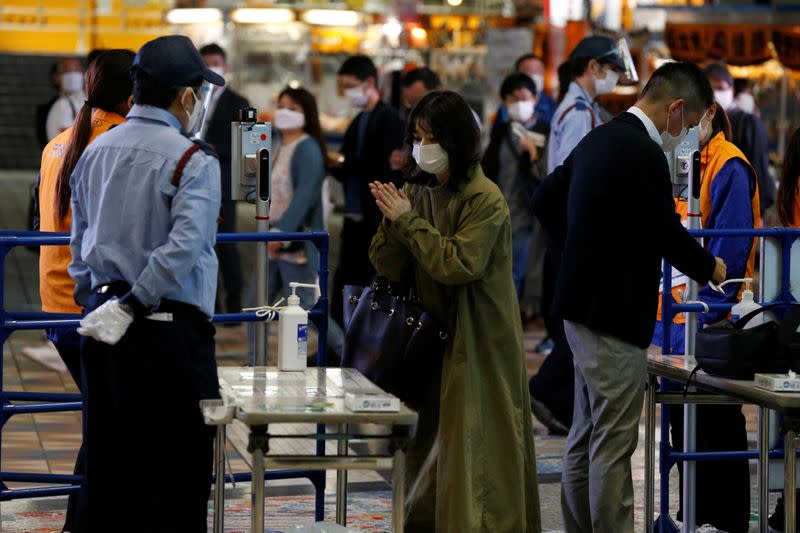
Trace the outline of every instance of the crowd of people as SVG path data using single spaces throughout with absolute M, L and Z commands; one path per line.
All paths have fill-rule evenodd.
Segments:
M 531 410 L 552 433 L 567 435 L 561 504 L 567 532 L 633 532 L 633 490 L 630 460 L 637 445 L 646 374 L 646 348 L 661 341 L 662 319 L 658 305 L 660 263 L 665 258 L 684 274 L 672 280 L 676 292 L 691 278 L 702 284 L 752 274 L 756 244 L 750 238 L 694 240 L 685 229 L 686 202 L 675 198 L 665 155 L 693 128 L 700 129 L 702 227 L 755 229 L 773 204 L 783 225 L 800 227 L 800 130 L 791 137 L 777 191 L 769 171 L 766 136 L 757 111 L 723 64 L 666 63 L 651 75 L 634 106 L 613 118 L 598 104 L 598 96 L 612 92 L 628 71 L 616 41 L 600 35 L 584 38 L 558 68 L 560 96 L 555 101 L 545 88 L 546 63 L 532 54 L 520 56 L 498 88 L 502 104 L 486 126 L 459 94 L 445 89 L 436 72 L 421 66 L 402 73 L 400 108 L 387 103 L 378 86 L 378 69 L 366 55 L 345 59 L 337 74 L 338 89 L 355 111 L 338 154 L 329 154 L 313 93 L 289 86 L 279 93 L 273 123 L 277 133 L 272 156 L 272 225 L 276 231 L 311 231 L 323 229 L 322 182 L 329 175 L 344 189 L 344 218 L 333 284 L 329 351 L 342 353 L 344 285 L 368 285 L 376 275 L 411 284 L 431 315 L 449 328 L 441 378 L 427 392 L 409 454 L 408 531 L 541 531 Z M 43 247 L 39 261 L 43 311 L 83 314 L 80 329 L 47 331 L 85 398 L 84 440 L 74 471 L 86 477 L 80 492 L 70 497 L 64 532 L 100 532 L 135 499 L 149 510 L 128 520 L 125 531 L 205 532 L 213 434 L 204 424 L 196 402 L 218 395 L 212 315 L 217 311 L 239 312 L 246 289 L 239 254 L 234 246 L 214 246 L 217 232 L 236 232 L 236 204 L 231 197 L 230 120 L 249 103 L 224 84 L 228 69 L 225 51 L 215 44 L 196 49 L 187 37 L 169 36 L 150 41 L 137 52 L 110 49 L 92 54 L 85 75 L 78 60 L 61 60 L 52 75 L 61 95 L 45 111 L 36 228 L 71 232 L 71 247 Z M 745 461 L 698 467 L 699 496 L 697 520 L 728 531 L 746 531 L 749 517 L 749 475 Z M 269 243 L 271 296 L 286 292 L 289 281 L 315 282 L 317 254 L 302 243 Z M 739 406 L 698 407 L 698 448 L 747 447 L 744 420 Z M 541 315 L 550 339 L 536 349 L 549 353 L 539 372 L 528 382 L 522 324 Z M 699 298 L 710 303 L 735 303 L 741 287 L 730 285 L 725 295 L 702 289 Z M 169 423 L 154 421 L 148 412 L 166 404 L 174 407 Z M 679 323 L 668 342 L 682 350 L 685 328 Z M 673 412 L 673 440 L 681 444 L 680 413 Z M 701 323 L 712 326 L 728 317 L 705 312 Z M 204 82 L 214 86 L 206 108 L 199 91 Z M 149 512 L 166 518 L 159 527 L 147 522 Z M 481 146 L 481 127 L 489 130 L 488 146 Z M 310 309 L 315 300 L 303 295 L 301 305 Z M 166 475 L 171 485 L 151 484 Z

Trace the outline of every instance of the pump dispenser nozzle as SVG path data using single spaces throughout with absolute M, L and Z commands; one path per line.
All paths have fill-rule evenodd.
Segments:
M 308 284 L 296 282 L 290 282 L 289 285 L 291 293 L 287 300 L 288 305 L 299 305 L 300 300 L 296 293 L 296 288 L 303 288 L 318 289 L 318 286 L 315 284 Z

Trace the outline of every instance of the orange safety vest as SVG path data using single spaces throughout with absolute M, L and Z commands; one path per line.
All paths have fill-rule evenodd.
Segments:
M 39 264 L 40 284 L 40 295 L 43 311 L 54 313 L 80 313 L 81 309 L 74 301 L 74 283 L 67 270 L 72 258 L 69 246 L 41 246 Z M 45 148 L 42 154 L 39 191 L 40 221 L 40 232 L 70 232 L 71 222 L 71 210 L 63 220 L 57 219 L 55 207 L 57 177 L 61 167 L 63 155 L 71 138 L 73 129 L 71 126 L 52 140 Z M 97 109 L 92 113 L 90 143 L 99 135 L 126 121 L 124 117 L 112 112 Z
M 718 173 L 729 160 L 737 158 L 741 159 L 750 169 L 755 177 L 756 173 L 743 153 L 732 143 L 725 139 L 724 134 L 720 132 L 712 138 L 701 152 L 701 175 L 700 208 L 702 227 L 708 229 L 708 218 L 712 210 L 712 203 L 711 186 Z M 755 190 L 751 200 L 751 206 L 753 214 L 754 228 L 760 227 L 760 205 L 757 181 L 756 179 Z M 685 224 L 688 217 L 688 203 L 686 199 L 675 198 L 676 210 Z M 745 277 L 752 277 L 755 261 L 756 238 L 753 244 L 747 264 L 745 273 Z M 686 284 L 673 286 L 672 291 L 673 296 L 677 301 L 681 300 L 680 293 L 685 293 Z M 684 314 L 678 314 L 673 319 L 674 324 L 685 324 Z M 657 315 L 657 320 L 662 321 L 662 300 L 659 296 Z

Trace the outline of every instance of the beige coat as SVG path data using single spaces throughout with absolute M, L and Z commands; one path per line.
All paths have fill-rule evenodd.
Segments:
M 427 311 L 449 325 L 451 335 L 444 359 L 441 382 L 429 395 L 429 401 L 420 411 L 420 422 L 409 453 L 409 481 L 415 480 L 439 430 L 438 453 L 427 485 L 423 484 L 422 493 L 411 506 L 407 527 L 408 531 L 487 532 L 537 532 L 541 531 L 532 422 L 519 310 L 511 272 L 512 247 L 509 211 L 501 192 L 476 166 L 469 181 L 458 191 L 414 185 L 405 186 L 414 209 L 391 223 L 385 220 L 373 239 L 369 255 L 378 273 L 392 280 L 405 279 L 412 268 L 416 287 Z

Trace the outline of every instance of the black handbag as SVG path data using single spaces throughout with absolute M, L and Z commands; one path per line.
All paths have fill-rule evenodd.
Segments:
M 432 381 L 439 383 L 443 356 L 448 338 L 446 329 L 425 311 L 420 300 L 411 291 L 406 290 L 379 276 L 369 287 L 344 286 L 344 305 L 345 335 L 341 367 L 355 368 L 385 391 L 395 395 L 412 408 L 419 408 Z
M 800 324 L 800 306 L 775 304 L 764 306 L 746 315 L 733 324 L 733 328 L 708 328 L 697 331 L 695 356 L 699 367 L 708 374 L 732 379 L 753 380 L 755 373 L 785 373 L 791 369 L 797 369 L 800 352 L 800 340 L 795 332 Z M 743 328 L 751 319 L 765 312 L 784 307 L 791 308 L 780 322 L 770 321 L 748 329 Z

